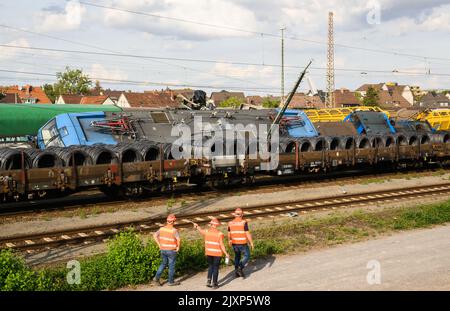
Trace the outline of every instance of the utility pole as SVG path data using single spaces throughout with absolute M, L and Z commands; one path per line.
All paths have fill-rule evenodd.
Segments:
M 284 27 L 280 29 L 281 31 L 281 72 L 281 100 L 280 105 L 281 107 L 284 103 L 284 81 L 285 77 L 284 72 L 284 31 L 286 28 Z
M 333 16 L 333 12 L 329 12 L 328 25 L 328 40 L 327 63 L 327 91 L 326 106 L 329 108 L 334 108 L 335 106 L 334 89 L 335 91 L 335 81 L 334 58 L 334 31 Z

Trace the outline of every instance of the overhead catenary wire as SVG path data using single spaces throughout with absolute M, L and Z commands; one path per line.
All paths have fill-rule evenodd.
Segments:
M 234 86 L 213 85 L 193 84 L 186 84 L 166 82 L 139 81 L 132 80 L 118 79 L 105 78 L 91 77 L 92 79 L 102 81 L 109 82 L 113 82 L 118 84 L 141 85 L 151 85 L 166 86 L 182 87 L 205 88 L 223 90 L 223 89 L 238 90 L 246 90 L 255 92 L 266 93 L 269 91 L 273 93 L 278 93 L 275 88 L 246 88 Z M 14 70 L 0 69 L 0 72 L 21 74 L 30 75 L 45 76 L 52 77 L 56 77 L 56 74 L 38 72 L 34 72 L 20 71 Z
M 92 48 L 100 50 L 106 52 L 117 54 L 123 54 L 125 53 L 115 51 L 110 49 L 106 49 L 102 47 L 90 44 L 80 42 L 59 37 L 25 29 L 6 25 L 0 23 L 0 28 L 23 32 L 35 35 L 49 38 L 73 44 Z M 241 79 L 236 77 L 232 77 L 225 75 L 215 73 L 207 72 L 193 68 L 187 67 L 183 65 L 176 64 L 164 62 L 156 59 L 147 59 L 149 60 L 158 63 L 170 66 L 181 68 L 184 70 L 188 70 L 199 73 L 206 74 L 228 79 L 235 80 L 241 82 L 249 83 L 255 85 L 263 85 L 263 84 L 256 82 L 248 80 Z
M 263 35 L 267 37 L 281 38 L 280 34 L 261 32 L 263 31 L 252 30 L 229 26 L 196 21 L 183 18 L 173 17 L 133 10 L 121 8 L 116 6 L 111 6 L 83 1 L 78 2 L 83 5 L 117 11 L 138 15 L 161 19 L 171 20 L 176 22 L 187 23 L 219 29 L 224 29 L 254 35 Z M 376 53 L 388 54 L 398 56 L 422 59 L 429 59 L 450 61 L 450 58 L 437 57 L 421 55 L 383 49 L 366 48 L 347 44 L 335 43 L 334 45 L 338 47 Z M 321 41 L 296 37 L 297 36 L 286 36 L 285 39 L 324 45 L 329 44 L 325 41 Z
M 35 47 L 4 44 L 0 44 L 0 47 L 9 48 L 53 52 L 96 55 L 99 56 L 105 56 L 124 57 L 142 59 L 159 59 L 175 61 L 192 62 L 222 64 L 253 66 L 278 67 L 282 65 L 272 64 L 265 64 L 246 62 L 240 62 L 217 60 L 185 58 L 169 57 L 155 56 L 143 55 L 120 53 L 122 54 L 101 52 L 95 52 L 79 50 L 58 49 L 52 48 Z M 412 73 L 395 70 L 381 70 L 367 69 L 345 68 L 335 68 L 336 71 L 347 71 L 388 73 L 409 74 L 420 75 L 421 73 Z M 425 75 L 446 76 L 450 76 L 450 74 L 444 73 L 423 73 Z M 311 67 L 311 69 L 322 70 L 326 70 L 326 67 Z M 292 65 L 284 65 L 288 68 L 301 68 L 300 66 Z

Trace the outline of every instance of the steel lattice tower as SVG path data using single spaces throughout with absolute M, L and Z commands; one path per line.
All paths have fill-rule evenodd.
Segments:
M 327 63 L 327 89 L 326 106 L 331 108 L 335 107 L 334 90 L 335 90 L 334 67 L 334 29 L 333 16 L 333 12 L 329 12 L 328 25 L 328 40 Z

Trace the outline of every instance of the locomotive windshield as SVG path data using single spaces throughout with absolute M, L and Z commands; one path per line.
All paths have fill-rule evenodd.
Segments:
M 57 120 L 53 119 L 50 121 L 45 125 L 44 126 L 41 131 L 42 135 L 42 141 L 45 146 L 46 147 L 55 146 L 60 147 L 64 147 L 64 145 L 61 139 L 60 134 L 57 128 L 56 121 Z

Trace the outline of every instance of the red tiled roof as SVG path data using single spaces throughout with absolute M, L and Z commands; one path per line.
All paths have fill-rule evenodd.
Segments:
M 381 90 L 384 84 L 383 83 L 380 83 L 376 84 L 364 84 L 355 90 L 358 92 L 367 92 L 367 90 L 371 87 L 375 89 L 376 90 Z
M 379 102 L 379 106 L 382 108 L 407 108 L 411 107 L 410 103 L 401 95 L 400 91 L 391 91 L 393 92 L 385 91 L 378 91 Z
M 65 104 L 80 104 L 82 97 L 81 95 L 71 95 L 67 94 L 65 95 L 61 95 L 61 97 L 63 100 Z
M 19 97 L 16 93 L 6 93 L 8 94 L 4 94 L 4 96 L 0 101 L 0 103 L 22 103 L 21 99 Z
M 224 91 L 225 90 L 218 92 L 212 92 L 210 97 L 214 102 L 217 106 L 218 105 L 224 101 L 232 97 L 242 100 L 242 102 L 245 102 L 246 100 L 245 96 L 243 92 L 232 92 Z
M 17 94 L 23 103 L 27 99 L 31 98 L 35 99 L 37 104 L 52 104 L 51 100 L 49 99 L 41 87 L 37 87 L 29 85 L 26 85 L 22 87 L 16 85 L 14 86 L 8 86 L 0 89 L 0 93 L 1 92 L 5 94 Z
M 341 89 L 339 90 L 335 90 L 334 92 L 335 102 L 335 106 L 337 107 L 341 107 L 344 105 L 359 105 L 361 104 L 357 97 L 356 98 L 355 93 L 350 91 L 346 89 Z
M 169 93 L 163 92 L 148 92 L 144 93 L 126 92 L 128 93 L 123 93 L 131 107 L 149 107 L 153 108 L 164 107 L 179 107 L 179 103 L 172 98 Z
M 246 96 L 247 104 L 259 106 L 263 105 L 262 104 L 264 99 L 260 96 Z
M 306 95 L 303 93 L 295 93 L 288 107 L 291 108 L 314 108 L 318 109 L 325 108 L 325 106 L 319 96 L 310 96 Z
M 101 95 L 97 96 L 82 96 L 80 103 L 81 104 L 93 104 L 100 105 L 104 103 L 108 98 L 108 96 L 104 95 Z

